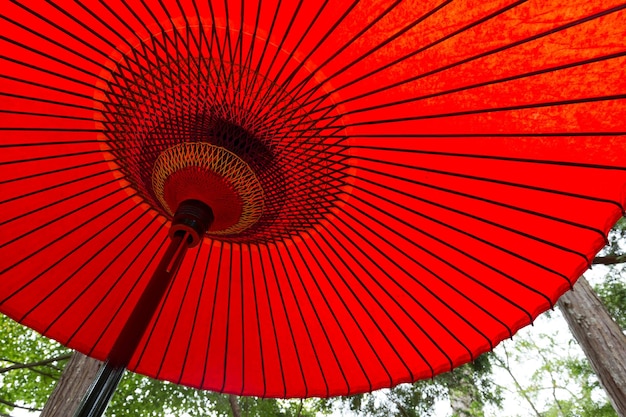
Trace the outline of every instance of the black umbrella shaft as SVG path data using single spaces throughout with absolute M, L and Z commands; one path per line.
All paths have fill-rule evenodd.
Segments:
M 99 417 L 103 415 L 124 373 L 125 368 L 112 366 L 109 362 L 105 362 L 100 369 L 94 381 L 85 395 L 73 417 Z
M 188 200 L 181 203 L 174 217 L 170 230 L 170 242 L 166 251 L 127 320 L 110 353 L 108 360 L 102 367 L 73 417 L 99 417 L 103 414 L 119 383 L 125 370 L 134 354 L 167 290 L 174 278 L 184 258 L 188 248 L 197 245 L 201 240 L 214 219 L 212 211 L 208 206 L 201 202 L 194 200 Z
M 190 243 L 189 234 L 181 232 L 171 236 L 171 241 L 164 255 L 141 296 L 113 347 L 108 360 L 100 369 L 96 377 L 75 413 L 73 417 L 98 417 L 102 416 L 112 397 L 123 375 L 125 369 L 130 361 L 166 291 L 181 264 Z
M 181 233 L 172 236 L 167 250 L 140 297 L 110 353 L 109 361 L 113 366 L 126 367 L 129 363 L 146 330 L 168 287 L 175 276 L 188 248 L 188 234 Z

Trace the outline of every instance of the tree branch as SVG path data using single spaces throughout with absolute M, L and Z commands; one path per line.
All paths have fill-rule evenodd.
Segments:
M 493 355 L 494 360 L 496 361 L 496 365 L 504 369 L 509 375 L 517 388 L 517 390 L 530 406 L 534 412 L 537 417 L 541 417 L 541 413 L 537 410 L 534 404 L 527 394 L 525 389 L 521 385 L 511 370 L 509 366 L 509 355 L 503 343 L 502 348 L 504 351 L 506 359 L 506 364 L 502 359 L 496 355 Z
M 1 403 L 13 408 L 17 408 L 22 409 L 33 412 L 41 412 L 42 410 L 43 409 L 33 408 L 27 407 L 12 403 L 4 400 L 0 398 L 0 403 Z
M 626 263 L 626 254 L 622 254 L 618 255 L 611 255 L 595 257 L 592 262 L 592 264 L 611 265 L 619 264 L 622 263 Z
M 12 361 L 6 360 L 4 361 L 13 363 L 15 364 L 4 368 L 0 368 L 0 374 L 19 369 L 30 369 L 45 376 L 54 378 L 54 376 L 50 374 L 32 368 L 40 366 L 48 365 L 52 363 L 60 361 L 69 359 L 72 355 L 68 353 L 51 358 L 36 362 L 26 363 L 27 364 L 17 363 Z

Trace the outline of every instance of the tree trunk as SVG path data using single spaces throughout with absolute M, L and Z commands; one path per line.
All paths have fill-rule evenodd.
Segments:
M 477 371 L 469 364 L 456 368 L 453 372 L 456 383 L 448 383 L 447 385 L 450 404 L 452 411 L 452 417 L 481 417 L 485 415 L 480 400 L 480 394 L 478 389 L 473 380 L 473 374 Z
M 83 397 L 87 391 L 95 377 L 102 363 L 79 353 L 75 352 L 70 359 L 64 370 L 62 375 L 45 405 L 40 417 L 69 417 L 73 415 Z
M 242 417 L 241 409 L 238 402 L 238 397 L 235 395 L 230 394 L 228 397 L 233 417 Z
M 573 290 L 563 295 L 557 304 L 565 317 L 571 331 L 581 346 L 598 378 L 608 395 L 610 401 L 619 417 L 626 417 L 626 337 L 618 325 L 611 317 L 585 278 L 581 277 L 575 285 Z

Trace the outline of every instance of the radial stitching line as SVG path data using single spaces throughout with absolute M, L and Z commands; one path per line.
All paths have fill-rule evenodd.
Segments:
M 450 207 L 413 195 L 383 184 L 378 184 L 370 180 L 361 177 L 360 180 L 405 196 L 455 213 L 482 222 L 536 241 L 566 252 L 582 257 L 585 262 L 589 262 L 589 260 L 583 253 L 521 231 L 481 217 L 467 212 Z M 479 240 L 498 249 L 505 250 L 491 243 L 487 242 L 482 239 L 430 217 L 423 214 L 412 208 L 404 207 L 407 210 L 419 216 L 430 220 L 456 231 Z M 374 197 L 380 198 L 392 204 L 398 204 L 389 199 L 376 194 L 357 185 L 352 185 L 355 187 Z M 534 264 L 534 262 L 518 254 L 504 250 L 509 254 Z M 560 275 L 557 272 L 550 269 L 545 270 Z M 543 268 L 543 266 L 535 265 Z
M 274 338 L 274 342 L 276 347 L 281 378 L 282 378 L 283 392 L 283 398 L 286 394 L 287 386 L 286 387 L 285 371 L 283 361 L 283 355 L 281 351 L 281 345 L 279 341 L 274 310 L 272 307 L 272 302 L 269 291 L 268 280 L 263 278 L 262 282 L 265 289 L 265 296 L 266 296 L 269 309 L 269 313 L 271 320 L 271 328 L 273 331 Z M 261 253 L 261 247 L 259 247 L 257 252 L 261 269 L 263 272 L 264 277 L 268 276 L 267 275 L 265 264 L 263 257 Z
M 149 239 L 122 272 L 116 279 L 114 283 L 107 290 L 96 304 L 92 306 L 91 310 L 85 317 L 80 326 L 79 325 L 63 344 L 67 345 L 70 344 L 73 339 L 91 318 L 108 296 L 112 293 L 114 289 L 123 279 L 126 274 L 135 263 L 136 263 L 158 233 L 164 226 L 162 223 L 154 232 L 150 239 Z M 93 347 L 98 345 L 103 333 L 101 333 Z M 145 229 L 153 223 L 156 218 L 153 218 L 148 224 Z M 105 331 L 112 321 L 112 320 L 106 324 Z M 120 307 L 118 307 L 116 314 L 119 312 Z M 144 233 L 143 229 L 140 234 Z
M 173 339 L 173 337 L 180 320 L 182 308 L 178 308 L 175 319 L 174 324 L 166 345 L 165 351 L 159 365 L 158 369 L 156 373 L 156 378 L 159 379 L 166 359 L 168 355 Z M 204 243 L 204 239 L 200 239 L 199 245 L 196 250 L 196 254 L 188 280 L 187 285 L 185 285 L 185 289 L 181 301 L 181 305 L 185 305 L 190 286 L 199 257 L 200 252 L 202 248 L 202 244 Z M 190 340 L 192 335 L 189 335 Z M 179 277 L 179 274 L 175 275 Z
M 154 252 L 139 277 L 135 279 L 132 286 L 125 294 L 124 298 L 113 315 L 111 319 L 102 330 L 96 341 L 87 355 L 91 355 L 102 339 L 108 330 L 130 298 L 131 295 L 149 268 L 154 262 L 158 254 L 162 249 L 169 238 L 166 235 L 158 247 Z M 162 226 L 155 232 L 154 237 L 161 230 L 164 225 L 160 225 Z M 122 281 L 121 276 L 120 279 L 116 284 Z M 116 340 L 114 340 L 111 348 L 112 348 Z M 115 336 L 117 340 L 119 334 Z
M 80 224 L 71 229 L 62 235 L 51 241 L 37 250 L 24 257 L 0 272 L 0 276 L 12 269 L 46 249 L 76 231 L 82 227 L 98 218 L 107 212 L 113 209 L 126 201 L 131 199 L 134 195 L 128 195 L 127 197 L 121 200 L 97 214 Z M 8 295 L 0 299 L 0 305 L 3 304 L 37 279 L 38 276 L 27 281 L 19 288 Z M 93 235 L 84 242 L 85 244 L 94 237 Z M 53 266 L 60 262 L 62 260 L 58 260 Z M 99 201 L 96 200 L 90 204 Z M 46 271 L 52 268 L 51 266 Z M 121 191 L 121 189 L 116 191 Z
M 441 240 L 440 242 L 445 245 L 467 257 L 475 261 L 512 281 L 546 299 L 552 308 L 553 304 L 549 297 L 524 283 L 516 279 L 510 275 L 471 255 Z M 365 213 L 360 209 L 351 204 L 348 204 L 353 208 L 367 217 L 398 236 L 408 241 L 406 237 L 402 236 L 398 232 L 393 230 L 386 225 Z M 372 230 L 368 228 L 371 232 L 389 245 L 394 248 L 400 253 L 404 254 L 409 259 L 416 262 L 414 259 L 410 258 L 403 252 L 385 238 Z M 406 273 L 408 277 L 411 276 L 408 271 L 377 248 L 375 249 L 384 256 L 391 262 Z M 352 215 L 351 217 L 356 221 L 357 221 Z M 431 294 L 437 298 L 436 294 Z M 424 288 L 430 292 L 426 287 Z M 410 243 L 414 244 L 414 243 L 409 241 Z
M 280 251 L 277 242 L 272 242 L 275 248 L 276 252 L 278 252 L 281 267 L 290 291 L 291 296 L 295 303 L 303 326 L 306 332 L 310 346 L 314 353 L 315 359 L 326 388 L 326 396 L 329 396 L 329 389 L 327 380 L 322 367 L 317 349 L 310 332 L 309 327 L 307 324 L 299 302 L 294 289 L 293 284 L 287 269 L 283 255 Z M 305 386 L 305 396 L 309 397 L 309 388 L 306 377 L 304 377 L 304 371 L 302 371 L 303 378 L 303 382 Z M 292 263 L 294 273 L 299 275 L 299 272 Z M 317 323 L 321 326 L 323 324 Z
M 462 321 L 466 321 L 461 315 L 427 287 L 417 280 L 413 278 L 412 274 L 392 259 L 379 248 L 369 245 L 373 248 L 399 269 L 407 276 L 429 293 L 432 297 L 436 299 L 444 306 L 459 317 Z M 473 360 L 474 355 L 470 348 L 454 334 L 428 309 L 416 298 L 411 297 L 414 301 L 433 321 L 459 344 L 463 348 L 467 351 L 469 357 Z M 447 359 L 452 370 L 454 362 L 443 348 L 432 337 L 428 332 L 423 331 L 420 325 L 420 330 Z M 372 230 L 369 226 L 362 225 L 369 231 L 398 252 L 406 256 L 407 255 L 383 237 Z M 352 230 L 353 233 L 363 238 L 365 237 L 349 225 L 345 220 L 341 219 L 342 223 Z M 432 274 L 430 270 L 414 259 L 409 258 L 420 267 Z M 490 345 L 489 339 L 477 330 L 477 333 L 484 337 Z M 359 221 L 353 216 L 348 214 L 354 221 Z M 468 323 L 475 330 L 474 326 Z
M 411 380 L 415 380 L 415 376 L 406 362 L 402 357 L 387 335 L 382 329 L 371 313 L 365 306 L 361 299 L 357 296 L 353 289 L 347 282 L 334 264 L 310 232 L 305 232 L 311 239 L 305 242 L 312 241 L 340 279 L 353 297 L 358 303 L 377 329 L 380 335 L 387 343 L 398 359 L 402 364 L 410 376 Z M 345 301 L 344 297 L 339 296 L 339 291 L 327 275 L 327 279 L 341 300 L 343 305 L 353 318 L 363 337 L 378 360 L 380 365 L 387 375 L 390 386 L 393 385 L 393 379 L 387 367 L 378 354 L 376 350 L 367 336 L 365 331 L 357 321 L 347 305 Z M 396 325 L 395 327 L 402 333 L 406 340 L 417 352 L 417 348 L 403 330 L 392 320 Z M 320 269 L 324 271 L 318 258 L 314 256 L 310 248 L 307 248 Z M 358 361 L 364 376 L 366 372 L 361 361 Z M 391 319 L 387 311 L 384 310 L 378 301 L 374 299 L 384 312 Z M 338 257 L 347 268 L 351 270 L 342 259 Z M 352 274 L 356 281 L 359 281 L 353 272 Z M 331 248 L 335 254 L 336 254 L 335 248 Z
M 298 269 L 298 273 L 296 275 L 305 294 L 311 308 L 314 313 L 326 340 L 328 347 L 332 354 L 336 364 L 349 392 L 350 386 L 342 365 L 338 358 L 337 353 L 331 342 L 328 334 L 322 320 L 320 318 L 314 303 L 312 301 L 308 288 L 304 283 L 302 275 Z M 309 278 L 314 281 L 319 292 L 326 304 L 328 310 L 334 318 L 336 324 L 340 329 L 348 345 L 350 345 L 344 332 L 336 316 L 330 307 L 314 278 L 309 265 L 303 258 L 301 253 L 298 248 L 298 255 L 308 273 Z M 295 267 L 296 264 L 292 255 L 292 251 L 286 251 L 291 263 Z M 325 373 L 322 369 L 322 374 L 325 382 L 327 381 Z M 286 244 L 286 240 L 283 239 L 283 243 Z M 328 391 L 329 389 L 328 384 L 326 386 Z M 297 244 L 293 246 L 297 248 Z
M 615 205 L 621 209 L 621 205 L 617 202 L 611 200 L 589 196 L 573 193 L 557 190 L 549 189 L 541 187 L 522 184 L 490 178 L 475 176 L 471 175 L 420 167 L 395 162 L 383 161 L 361 156 L 352 156 L 353 158 L 388 165 L 433 173 L 440 174 L 448 176 L 457 177 L 508 186 L 512 187 L 525 189 L 576 198 L 584 200 Z
M 121 237 L 125 233 L 138 221 L 147 214 L 147 211 L 141 211 L 137 217 L 102 246 L 102 250 L 94 253 L 73 272 L 57 284 L 55 288 L 50 291 L 32 307 L 25 313 L 21 317 L 18 321 L 22 321 L 31 314 L 69 282 L 90 263 L 100 255 L 115 241 Z M 108 269 L 114 262 L 114 260 L 100 270 L 96 276 L 81 290 L 74 300 L 75 301 L 81 298 L 96 282 Z M 74 303 L 69 303 L 48 325 L 41 334 L 47 333 L 72 307 Z M 93 235 L 95 237 L 129 214 L 140 205 L 135 205 Z M 112 257 L 115 259 L 119 256 L 133 244 L 135 240 L 130 240 L 125 247 L 119 250 L 116 256 Z M 142 233 L 153 223 L 150 220 L 138 234 Z M 61 259 L 63 260 L 67 259 L 68 255 Z

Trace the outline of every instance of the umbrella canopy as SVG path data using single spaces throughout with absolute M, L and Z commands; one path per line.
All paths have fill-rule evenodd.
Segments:
M 430 377 L 476 358 L 550 308 L 588 266 L 626 206 L 626 5 L 616 1 L 308 1 L 210 2 L 133 0 L 80 2 L 6 1 L 2 4 L 0 42 L 0 311 L 47 336 L 98 359 L 107 359 L 166 248 L 170 219 L 182 201 L 199 200 L 212 209 L 215 219 L 196 248 L 190 250 L 160 302 L 127 366 L 132 371 L 190 386 L 245 395 L 288 397 L 346 395 Z

